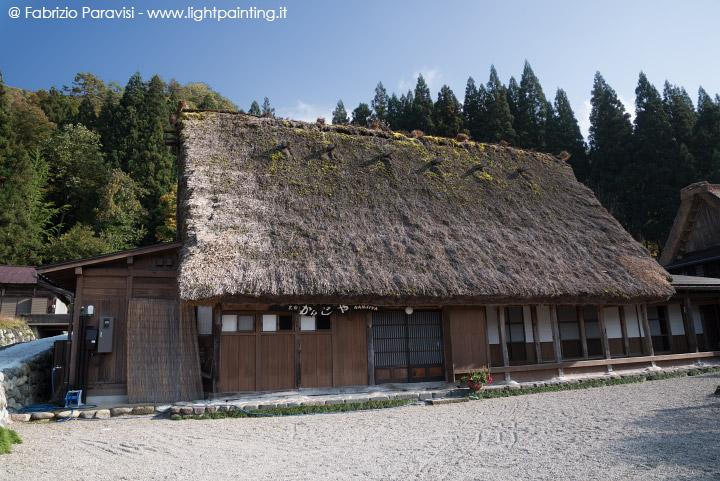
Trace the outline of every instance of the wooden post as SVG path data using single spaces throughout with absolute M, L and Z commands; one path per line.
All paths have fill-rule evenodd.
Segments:
M 553 342 L 555 354 L 555 361 L 558 363 L 562 363 L 562 350 L 560 337 L 559 326 L 557 311 L 557 307 L 553 305 L 550 305 L 550 314 L 552 330 L 553 338 Z M 563 369 L 559 367 L 558 372 L 558 376 L 563 376 Z
M 582 307 L 578 306 L 576 310 L 578 318 L 579 327 L 581 340 L 582 353 L 583 359 L 588 359 L 589 355 L 588 354 L 586 333 L 584 321 L 584 313 Z
M 537 305 L 532 305 L 530 306 L 533 335 L 536 357 L 536 363 L 542 363 L 542 354 L 539 331 L 537 312 Z
M 366 315 L 367 337 L 367 344 L 368 366 L 368 385 L 375 385 L 375 377 L 374 354 L 374 337 L 372 325 L 372 315 L 369 311 Z
M 658 306 L 658 309 L 663 309 L 665 314 L 665 321 L 668 334 L 668 341 L 670 353 L 675 353 L 673 335 L 671 322 L 669 316 L 669 311 L 666 306 Z
M 348 314 L 348 318 L 345 318 L 345 315 L 341 315 L 336 312 L 331 315 L 331 336 L 332 358 L 332 386 L 338 386 L 340 374 L 339 370 L 337 338 L 338 323 L 343 319 L 343 322 L 350 322 L 349 317 L 353 314 Z
M 626 320 L 625 313 L 625 306 L 618 306 L 622 334 L 624 355 L 626 356 L 630 356 L 629 338 L 628 336 Z
M 489 370 L 492 363 L 489 327 L 487 312 L 488 307 L 485 306 L 480 309 L 482 309 L 483 321 L 485 325 L 486 337 L 486 365 Z
M 445 368 L 446 382 L 455 382 L 455 374 L 453 357 L 452 352 L 452 342 L 451 317 L 448 309 L 443 309 L 441 315 L 441 322 L 443 349 Z
M 598 321 L 601 334 L 602 343 L 605 359 L 611 359 L 611 353 L 609 345 L 609 341 L 606 327 L 604 317 L 604 306 L 597 306 Z M 608 370 L 612 370 L 610 366 L 608 366 Z
M 652 340 L 647 316 L 647 308 L 646 304 L 640 304 L 640 314 L 642 326 L 644 333 L 643 340 L 644 352 L 650 356 L 654 356 L 654 349 L 652 344 Z
M 73 321 L 72 330 L 70 338 L 70 347 L 71 353 L 69 369 L 69 385 L 71 389 L 76 389 L 77 376 L 78 360 L 82 347 L 83 341 L 80 337 L 82 333 L 80 312 L 82 307 L 83 297 L 83 283 L 82 268 L 78 266 L 75 270 L 76 278 L 76 294 L 74 300 L 72 317 Z
M 499 337 L 502 352 L 503 360 L 503 366 L 505 367 L 509 366 L 509 357 L 507 348 L 506 335 L 506 331 L 505 306 L 498 306 L 498 315 Z
M 689 352 L 698 352 L 698 346 L 692 309 L 692 304 L 690 298 L 685 298 L 684 303 L 681 308 Z
M 221 341 L 222 327 L 221 306 L 219 303 L 212 306 L 213 328 L 213 364 L 212 369 L 213 373 L 212 384 L 213 393 L 219 393 L 222 387 L 220 382 L 221 368 Z

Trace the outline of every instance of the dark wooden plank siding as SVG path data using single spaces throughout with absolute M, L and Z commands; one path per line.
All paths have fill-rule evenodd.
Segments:
M 127 305 L 124 297 L 105 298 L 89 297 L 84 300 L 84 306 L 94 305 L 94 316 L 87 316 L 87 328 L 97 328 L 102 317 L 114 317 L 112 353 L 95 354 L 88 366 L 88 388 L 92 389 L 102 384 L 124 384 L 127 378 L 126 365 L 126 355 Z
M 259 380 L 259 390 L 268 390 L 291 389 L 295 387 L 295 333 L 286 334 L 276 333 L 264 334 L 260 336 L 260 368 L 261 376 Z
M 323 387 L 332 386 L 333 382 L 332 333 L 301 333 L 301 387 Z
M 222 335 L 221 358 L 221 391 L 226 392 L 247 391 L 251 391 L 255 390 L 256 383 L 255 368 L 256 344 L 255 335 L 236 335 Z
M 334 360 L 337 366 L 336 386 L 358 385 L 368 385 L 368 366 L 367 343 L 366 313 L 360 312 L 353 312 L 348 314 L 334 316 L 333 328 L 335 339 L 337 356 Z
M 450 329 L 454 370 L 458 372 L 465 372 L 478 369 L 487 365 L 487 344 L 484 308 L 448 308 L 447 312 Z
M 162 278 L 140 277 L 136 276 L 133 281 L 133 286 L 132 297 L 167 299 L 176 299 L 178 294 L 177 291 L 177 282 L 175 278 Z

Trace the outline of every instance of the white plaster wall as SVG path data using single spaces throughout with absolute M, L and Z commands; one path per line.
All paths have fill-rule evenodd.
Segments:
M 680 304 L 668 304 L 668 314 L 670 323 L 670 327 L 672 335 L 681 335 L 685 334 L 682 316 L 681 308 Z
M 552 331 L 552 326 L 550 314 L 550 310 L 549 306 L 537 306 L 538 323 L 540 342 L 553 342 Z
M 497 306 L 486 306 L 486 315 L 488 334 L 488 340 L 489 344 L 500 344 L 498 327 Z
M 700 334 L 704 333 L 702 325 L 702 320 L 698 304 L 692 304 L 692 313 L 696 334 Z
M 619 307 L 606 307 L 603 311 L 607 335 L 609 339 L 615 339 L 622 338 L 622 330 L 620 320 L 619 311 Z
M 534 338 L 533 334 L 532 325 L 531 310 L 530 306 L 523 306 L 523 318 L 525 331 L 525 335 L 526 343 L 530 343 L 534 342 Z
M 639 306 L 635 305 L 629 305 L 625 307 L 625 316 L 628 334 L 628 338 L 633 338 L 642 337 L 643 333 L 642 328 L 639 321 Z

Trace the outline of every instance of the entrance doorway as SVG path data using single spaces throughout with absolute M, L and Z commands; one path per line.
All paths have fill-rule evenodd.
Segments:
M 375 376 L 376 383 L 437 381 L 445 379 L 441 313 L 437 311 L 416 311 L 409 315 L 401 311 L 373 312 L 372 323 Z

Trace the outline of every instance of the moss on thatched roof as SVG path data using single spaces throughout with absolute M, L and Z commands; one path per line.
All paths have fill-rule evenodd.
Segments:
M 329 126 L 217 112 L 189 112 L 181 118 L 182 155 L 180 201 L 182 246 L 179 282 L 181 299 L 200 302 L 226 297 L 242 300 L 283 300 L 295 302 L 369 302 L 431 304 L 527 301 L 532 302 L 628 302 L 672 296 L 667 274 L 597 201 L 590 190 L 576 181 L 569 165 L 553 156 L 500 146 L 428 137 L 413 139 L 397 133 L 346 126 Z

